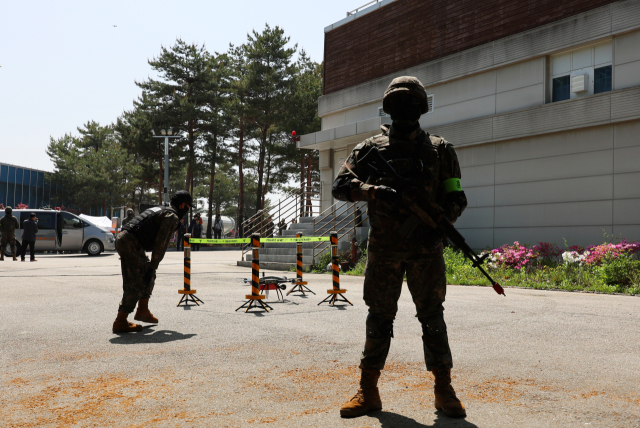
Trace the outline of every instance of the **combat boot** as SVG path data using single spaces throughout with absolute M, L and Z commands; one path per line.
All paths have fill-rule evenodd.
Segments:
M 0 252 L 0 261 L 4 261 L 4 253 L 2 252 Z
M 435 406 L 437 410 L 442 410 L 448 417 L 465 417 L 466 415 L 465 407 L 457 397 L 455 392 L 451 384 L 451 371 L 450 367 L 445 369 L 434 369 L 432 372 L 435 378 L 435 385 L 434 389 L 435 397 Z
M 370 369 L 362 369 L 360 387 L 357 393 L 353 396 L 351 400 L 346 403 L 341 407 L 340 412 L 341 416 L 346 418 L 357 417 L 373 411 L 382 409 L 382 404 L 377 385 L 380 374 L 380 370 Z
M 118 311 L 117 317 L 113 324 L 113 333 L 124 333 L 142 331 L 142 326 L 132 323 L 127 320 L 128 313 Z
M 133 319 L 140 321 L 157 324 L 159 320 L 149 311 L 148 306 L 149 299 L 142 299 L 138 301 L 138 305 L 136 313 Z
M 18 260 L 16 256 L 17 255 L 13 255 L 13 261 L 17 261 Z

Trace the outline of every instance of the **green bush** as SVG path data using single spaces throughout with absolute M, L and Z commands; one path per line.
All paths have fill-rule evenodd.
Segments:
M 596 272 L 601 281 L 605 284 L 610 285 L 617 285 L 627 287 L 634 285 L 640 285 L 640 261 L 632 259 L 632 254 L 624 253 L 617 257 L 606 256 L 601 266 L 595 267 Z
M 326 267 L 331 261 L 331 255 L 330 250 L 325 250 L 320 256 L 316 258 L 316 262 L 311 268 L 311 272 L 318 273 L 326 273 Z

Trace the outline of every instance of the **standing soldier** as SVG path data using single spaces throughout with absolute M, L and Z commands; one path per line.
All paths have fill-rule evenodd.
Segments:
M 122 221 L 122 226 L 124 226 L 131 221 L 134 217 L 134 213 L 133 209 L 129 208 L 126 213 L 127 214 L 125 218 Z
M 113 333 L 123 333 L 142 330 L 142 326 L 127 321 L 128 314 L 138 305 L 134 319 L 140 321 L 151 323 L 158 323 L 158 319 L 152 315 L 148 308 L 148 302 L 154 287 L 157 268 L 164 256 L 171 238 L 179 225 L 179 218 L 183 218 L 192 204 L 192 197 L 187 191 L 179 191 L 171 197 L 171 207 L 155 207 L 147 210 L 135 217 L 124 226 L 116 241 L 116 249 L 121 257 L 121 268 L 123 279 L 123 297 L 119 307 L 117 317 L 113 324 Z M 151 260 L 146 256 L 145 251 L 152 251 Z
M 17 261 L 16 247 L 15 242 L 15 230 L 19 228 L 19 223 L 17 218 L 12 215 L 12 208 L 8 206 L 5 210 L 5 216 L 0 221 L 0 232 L 1 236 L 0 243 L 0 261 L 4 261 L 4 254 L 8 243 L 11 249 L 11 253 L 14 261 Z
M 333 184 L 333 197 L 351 202 L 367 200 L 370 223 L 368 258 L 365 273 L 363 296 L 370 311 L 366 320 L 366 339 L 360 365 L 361 371 L 360 387 L 356 395 L 339 410 L 343 417 L 355 417 L 382 408 L 377 383 L 389 352 L 397 306 L 405 273 L 423 333 L 423 348 L 427 370 L 432 372 L 435 378 L 435 407 L 449 416 L 466 417 L 465 409 L 451 385 L 452 358 L 443 313 L 443 304 L 446 292 L 446 275 L 443 254 L 443 237 L 437 230 L 427 227 L 402 203 L 402 191 L 407 189 L 407 181 L 427 195 L 443 209 L 446 217 L 453 223 L 467 206 L 465 194 L 459 188 L 460 168 L 453 146 L 440 137 L 426 133 L 420 128 L 419 117 L 428 111 L 427 93 L 417 78 L 405 76 L 394 79 L 383 95 L 383 110 L 392 117 L 392 125 L 382 125 L 382 134 L 370 138 L 356 146 L 342 167 Z M 398 183 L 396 178 L 385 177 L 364 158 L 376 148 L 405 181 Z

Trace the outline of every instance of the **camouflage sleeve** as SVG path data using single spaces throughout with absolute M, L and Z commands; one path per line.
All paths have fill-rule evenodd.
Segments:
M 445 211 L 446 216 L 453 224 L 467 207 L 467 199 L 465 193 L 462 189 L 460 182 L 461 176 L 461 170 L 453 144 L 443 141 L 439 148 L 440 156 L 440 176 L 441 188 L 439 193 L 443 195 L 443 202 L 442 206 Z
M 17 229 L 20 229 L 20 227 L 18 219 L 14 216 L 12 218 L 15 225 L 16 230 Z
M 179 218 L 174 214 L 170 212 L 162 221 L 156 237 L 151 256 L 151 266 L 153 269 L 157 269 L 165 254 L 171 238 L 179 225 Z
M 345 161 L 334 181 L 332 189 L 332 193 L 333 197 L 339 200 L 352 202 L 359 201 L 368 201 L 372 199 L 370 192 L 376 186 L 365 184 L 370 174 L 369 168 L 365 165 L 361 165 L 358 161 L 364 157 L 370 148 L 369 140 L 365 140 L 364 142 L 357 145 Z

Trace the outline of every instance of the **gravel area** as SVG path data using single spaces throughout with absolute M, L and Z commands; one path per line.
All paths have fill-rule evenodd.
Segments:
M 250 269 L 234 266 L 240 256 L 238 251 L 193 252 L 192 263 L 192 286 L 205 304 L 199 307 L 176 307 L 182 286 L 183 262 L 181 253 L 169 252 L 161 264 L 150 309 L 161 320 L 157 326 L 147 325 L 141 333 L 115 335 L 110 331 L 122 293 L 118 254 L 108 253 L 95 258 L 84 255 L 37 255 L 39 262 L 0 262 L 1 313 L 0 334 L 0 427 L 35 427 L 104 426 L 115 427 L 459 427 L 640 427 L 640 297 L 507 289 L 505 298 L 484 287 L 449 286 L 445 313 L 454 360 L 454 387 L 467 408 L 468 418 L 457 421 L 433 409 L 433 381 L 423 362 L 420 328 L 406 284 L 400 300 L 391 351 L 380 385 L 384 410 L 356 419 L 340 419 L 338 409 L 357 389 L 359 355 L 363 345 L 366 308 L 362 299 L 362 278 L 342 276 L 341 282 L 354 306 L 317 306 L 331 286 L 330 275 L 305 274 L 305 278 L 316 295 L 287 297 L 280 303 L 272 290 L 268 300 L 273 312 L 235 312 L 251 289 L 240 281 L 251 274 Z

